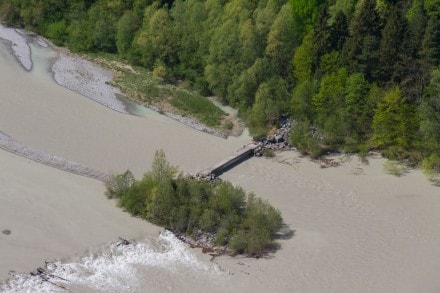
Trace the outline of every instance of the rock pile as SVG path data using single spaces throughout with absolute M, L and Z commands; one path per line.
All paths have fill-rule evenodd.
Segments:
M 259 146 L 255 149 L 254 154 L 258 157 L 263 156 L 266 150 L 276 151 L 280 151 L 285 150 L 290 148 L 289 139 L 289 135 L 292 124 L 291 120 L 287 119 L 282 125 L 279 129 L 277 129 L 275 133 L 267 136 L 257 142 Z

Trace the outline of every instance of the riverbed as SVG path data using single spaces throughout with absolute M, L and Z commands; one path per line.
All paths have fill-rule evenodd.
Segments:
M 412 170 L 400 177 L 388 176 L 383 169 L 384 160 L 378 154 L 370 156 L 366 164 L 355 157 L 337 156 L 340 167 L 324 169 L 293 151 L 285 152 L 271 159 L 253 158 L 225 173 L 222 177 L 267 200 L 281 211 L 286 224 L 278 242 L 281 249 L 263 259 L 223 256 L 213 260 L 196 249 L 192 249 L 161 229 L 132 217 L 118 209 L 113 201 L 105 199 L 103 184 L 99 181 L 70 174 L 0 150 L 0 230 L 11 229 L 11 235 L 0 234 L 0 279 L 5 280 L 9 270 L 26 273 L 50 261 L 49 268 L 58 276 L 70 281 L 55 281 L 76 292 L 269 292 L 439 292 L 440 246 L 440 189 L 429 182 L 419 170 Z M 138 178 L 149 169 L 156 149 L 163 149 L 172 164 L 179 165 L 182 172 L 191 173 L 203 170 L 230 155 L 246 142 L 247 137 L 223 139 L 193 129 L 157 113 L 146 111 L 144 115 L 131 115 L 114 110 L 57 84 L 50 70 L 55 51 L 40 46 L 32 51 L 34 63 L 30 72 L 21 66 L 5 43 L 0 43 L 0 131 L 26 146 L 105 173 L 120 172 L 130 169 Z M 64 290 L 27 275 L 15 275 L 7 287 L 0 288 L 10 292 Z M 137 245 L 117 246 L 118 236 L 137 239 Z

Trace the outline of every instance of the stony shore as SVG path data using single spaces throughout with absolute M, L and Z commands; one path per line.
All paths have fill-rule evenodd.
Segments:
M 121 93 L 118 89 L 110 85 L 109 84 L 113 78 L 113 73 L 95 64 L 76 55 L 70 53 L 65 49 L 57 49 L 59 52 L 59 56 L 53 65 L 52 69 L 55 81 L 60 85 L 65 87 L 84 96 L 97 102 L 118 112 L 127 113 L 124 105 L 121 101 L 117 99 L 116 95 Z
M 29 159 L 38 163 L 46 165 L 52 167 L 75 174 L 103 181 L 107 178 L 107 174 L 90 168 L 86 166 L 76 163 L 54 155 L 27 146 L 17 141 L 1 131 L 0 132 L 0 148 L 9 152 Z
M 22 66 L 29 72 L 32 68 L 31 51 L 26 38 L 25 34 L 20 30 L 12 28 L 5 27 L 0 24 L 0 39 L 10 42 L 12 51 Z

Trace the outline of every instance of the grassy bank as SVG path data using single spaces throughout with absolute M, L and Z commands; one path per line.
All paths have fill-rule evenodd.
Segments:
M 174 113 L 183 116 L 191 118 L 210 127 L 227 132 L 230 128 L 230 121 L 227 117 L 226 113 L 216 106 L 208 99 L 195 92 L 188 89 L 183 86 L 171 83 L 158 76 L 160 73 L 149 71 L 143 68 L 129 65 L 123 60 L 116 55 L 99 53 L 100 54 L 87 54 L 85 57 L 117 73 L 111 85 L 119 88 L 128 97 L 142 104 L 153 106 L 161 111 Z

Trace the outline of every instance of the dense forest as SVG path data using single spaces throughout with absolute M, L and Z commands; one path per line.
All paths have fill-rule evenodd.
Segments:
M 182 80 L 204 95 L 216 95 L 226 103 L 238 109 L 254 135 L 264 134 L 277 124 L 281 116 L 288 115 L 296 121 L 290 141 L 303 152 L 317 157 L 325 150 L 339 150 L 364 153 L 372 149 L 380 150 L 389 158 L 402 160 L 415 165 L 421 163 L 428 170 L 440 172 L 440 1 L 436 0 L 219 0 L 34 0 L 0 0 L 0 18 L 6 23 L 27 28 L 50 38 L 55 44 L 68 46 L 73 51 L 114 53 L 131 63 L 159 73 L 169 81 Z

